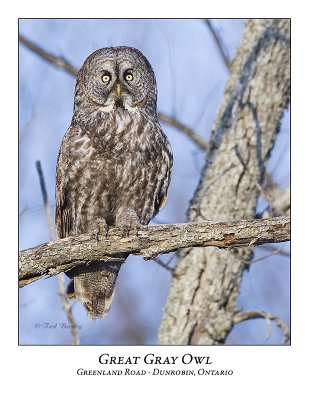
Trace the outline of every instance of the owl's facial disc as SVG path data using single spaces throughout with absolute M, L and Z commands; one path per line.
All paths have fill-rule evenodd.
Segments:
M 148 101 L 156 102 L 156 86 L 154 74 L 150 65 L 146 58 L 136 49 L 124 47 L 117 47 L 115 48 L 107 48 L 99 50 L 91 55 L 86 61 L 84 65 L 82 77 L 84 90 L 89 100 L 93 102 L 100 107 L 102 111 L 109 112 L 113 109 L 120 107 L 130 111 L 142 109 Z

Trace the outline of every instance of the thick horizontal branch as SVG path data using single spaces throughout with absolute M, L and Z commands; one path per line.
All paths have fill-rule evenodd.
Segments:
M 121 253 L 123 256 L 128 254 L 141 255 L 146 258 L 152 258 L 159 254 L 171 252 L 182 248 L 214 246 L 221 248 L 230 248 L 260 245 L 266 243 L 281 242 L 290 240 L 290 217 L 279 217 L 260 220 L 245 220 L 226 222 L 197 222 L 182 224 L 176 224 L 156 225 L 142 228 L 137 232 L 133 232 L 129 235 L 125 235 L 119 229 L 113 228 L 109 229 L 108 237 L 85 234 L 78 236 L 74 236 L 40 245 L 20 252 L 19 259 L 19 282 L 22 287 L 46 275 L 55 275 L 59 273 L 87 263 L 91 261 L 100 261 L 121 260 Z

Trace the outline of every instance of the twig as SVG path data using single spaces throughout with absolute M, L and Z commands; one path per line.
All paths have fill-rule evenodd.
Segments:
M 127 235 L 122 230 L 115 228 L 110 228 L 108 237 L 103 236 L 98 239 L 91 234 L 85 234 L 78 236 L 74 236 L 48 243 L 20 252 L 19 259 L 19 271 L 20 287 L 48 275 L 55 275 L 81 265 L 85 265 L 90 261 L 109 261 L 113 260 L 122 261 L 126 254 L 141 255 L 149 260 L 160 254 L 171 252 L 181 248 L 214 246 L 220 248 L 228 248 L 254 246 L 271 242 L 281 242 L 290 240 L 290 217 L 280 217 L 262 220 L 245 220 L 225 222 L 195 222 L 183 224 L 156 225 L 148 227 L 142 227 L 136 235 L 135 231 Z
M 72 344 L 75 345 L 79 345 L 80 341 L 76 323 L 74 317 L 73 318 L 72 308 L 73 304 L 71 305 L 70 306 L 69 301 L 66 292 L 65 284 L 64 273 L 60 273 L 58 276 L 58 283 L 59 291 L 58 293 L 61 299 L 62 307 L 67 316 L 70 326 L 72 337 Z
M 264 256 L 259 257 L 252 260 L 247 260 L 238 256 L 235 252 L 234 255 L 234 256 L 243 263 L 249 265 L 259 262 L 282 252 L 283 246 L 282 248 L 274 249 L 273 249 L 271 253 Z
M 256 185 L 262 195 L 269 205 L 261 214 L 262 218 L 265 218 L 274 216 L 285 215 L 289 215 L 290 213 L 291 200 L 290 197 L 290 187 L 288 187 L 284 190 L 282 190 L 269 174 L 265 174 L 265 184 L 263 187 L 256 181 Z
M 251 261 L 251 265 L 253 263 L 256 263 L 266 259 L 274 255 L 279 254 L 282 250 L 282 248 L 278 248 L 280 249 L 273 250 L 270 254 L 256 258 Z
M 29 207 L 27 206 L 23 208 L 19 215 L 19 219 L 25 215 L 30 214 L 34 212 L 42 211 L 44 208 L 44 206 L 37 206 Z M 49 203 L 51 208 L 53 209 L 55 206 L 55 204 L 51 203 Z
M 63 57 L 58 57 L 44 50 L 40 47 L 36 45 L 31 41 L 23 36 L 24 35 L 19 34 L 19 41 L 23 44 L 30 50 L 38 55 L 45 60 L 59 68 L 63 69 L 72 75 L 76 76 L 78 74 L 78 70 L 68 61 Z
M 264 249 L 272 251 L 275 251 L 276 249 L 276 247 L 270 244 L 266 244 L 261 247 L 262 251 Z M 287 251 L 283 250 L 283 248 L 280 248 L 278 252 L 278 254 L 288 258 L 290 258 L 290 253 Z
M 52 241 L 56 240 L 56 237 L 53 223 L 52 214 L 51 208 L 49 203 L 47 194 L 45 182 L 41 165 L 41 164 L 40 160 L 36 161 L 36 168 L 38 173 L 43 200 L 44 205 L 47 217 L 50 236 L 50 237 Z
M 78 73 L 78 69 L 73 66 L 70 62 L 63 57 L 56 56 L 48 52 L 42 48 L 20 34 L 19 37 L 20 42 L 26 46 L 30 50 L 51 64 L 55 66 L 64 70 L 75 77 Z M 159 112 L 158 116 L 160 120 L 176 128 L 180 131 L 186 135 L 200 147 L 204 150 L 208 149 L 207 148 L 207 142 L 198 135 L 190 128 L 186 126 L 173 117 L 165 115 L 166 114 Z
M 202 150 L 207 150 L 207 142 L 193 131 L 193 130 L 183 124 L 176 119 L 170 116 L 168 116 L 160 112 L 158 114 L 159 119 L 164 122 L 174 127 L 186 135 L 199 146 Z
M 220 54 L 227 69 L 229 72 L 230 66 L 230 62 L 227 56 L 223 46 L 222 41 L 214 28 L 210 20 L 209 19 L 205 19 L 205 22 L 210 31 L 217 46 Z
M 68 298 L 66 294 L 64 276 L 63 272 L 58 275 L 58 285 L 59 291 L 58 293 L 61 299 L 62 306 L 70 324 L 70 326 L 72 337 L 72 344 L 79 345 L 80 343 L 79 337 L 76 324 L 72 312 L 72 308 L 69 304 Z M 48 199 L 44 177 L 40 161 L 36 161 L 36 167 L 39 177 L 40 185 L 43 198 L 43 201 L 48 221 L 50 236 L 51 240 L 56 240 L 56 238 L 52 216 L 52 211 Z
M 28 210 L 28 206 L 27 205 L 23 207 L 23 208 L 19 213 L 19 220 Z
M 281 330 L 283 331 L 284 335 L 283 339 L 283 343 L 287 343 L 289 341 L 290 337 L 290 331 L 288 325 L 282 320 L 280 318 L 269 313 L 258 311 L 253 311 L 240 312 L 234 315 L 233 321 L 235 324 L 241 322 L 251 319 L 263 318 L 267 321 L 268 333 L 266 340 L 270 337 L 271 329 L 271 321 L 274 321 Z
M 26 122 L 26 123 L 23 129 L 20 132 L 19 141 L 20 145 L 21 143 L 29 131 L 29 129 L 31 126 L 35 118 L 35 110 L 33 106 L 32 111 L 32 112 L 30 116 Z
M 173 274 L 174 270 L 174 268 L 170 267 L 169 267 L 168 263 L 164 263 L 162 260 L 157 257 L 155 257 L 154 260 L 156 263 L 165 269 L 169 272 Z

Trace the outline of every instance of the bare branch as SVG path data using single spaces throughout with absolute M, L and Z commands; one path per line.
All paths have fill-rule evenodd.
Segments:
M 45 244 L 20 252 L 19 259 L 19 273 L 20 287 L 48 275 L 54 275 L 71 269 L 80 265 L 84 265 L 91 261 L 109 261 L 114 260 L 123 261 L 126 254 L 141 255 L 149 260 L 159 254 L 171 252 L 182 248 L 193 247 L 203 247 L 214 246 L 220 248 L 228 248 L 254 246 L 271 242 L 282 242 L 290 239 L 290 217 L 279 217 L 262 220 L 247 220 L 224 222 L 201 222 L 195 223 L 158 225 L 141 228 L 136 236 L 135 232 L 126 237 L 121 230 L 114 228 L 110 229 L 108 238 L 102 237 L 97 240 L 94 235 L 88 234 L 66 238 Z
M 29 131 L 32 124 L 35 119 L 35 110 L 33 106 L 32 111 L 32 112 L 25 125 L 20 132 L 19 141 L 20 145 L 21 144 L 23 140 L 26 136 Z
M 173 117 L 169 116 L 166 115 L 160 112 L 158 114 L 159 119 L 164 122 L 176 128 L 180 131 L 186 135 L 202 149 L 205 150 L 207 149 L 207 142 L 193 131 L 192 129 L 186 126 Z
M 218 48 L 219 52 L 228 71 L 229 71 L 230 67 L 230 62 L 226 53 L 223 46 L 222 41 L 214 28 L 210 20 L 209 19 L 205 19 L 205 22 L 210 31 L 215 42 Z
M 268 244 L 266 244 L 261 248 L 265 250 L 274 251 L 278 249 L 274 246 L 275 245 Z M 290 258 L 290 252 L 283 250 L 283 248 L 280 248 L 277 254 L 282 255 L 284 257 Z
M 157 257 L 156 258 L 155 256 L 154 261 L 163 268 L 167 270 L 169 272 L 173 274 L 174 270 L 174 268 L 173 268 L 168 265 L 169 264 L 162 261 L 162 260 Z
M 161 266 L 173 274 L 174 277 L 175 273 L 175 269 L 174 267 L 170 267 L 170 265 L 173 260 L 177 255 L 177 253 L 175 250 L 169 259 L 166 263 L 162 261 L 162 260 L 157 257 L 154 258 L 154 260 L 157 264 Z
M 52 216 L 52 212 L 51 207 L 48 200 L 47 192 L 41 164 L 40 160 L 36 161 L 36 168 L 38 173 L 40 184 L 41 191 L 46 214 L 47 215 L 49 231 L 50 235 L 50 239 L 54 241 L 56 238 L 54 226 Z
M 36 45 L 31 41 L 23 36 L 24 35 L 19 34 L 19 41 L 23 44 L 30 50 L 45 60 L 59 68 L 64 69 L 64 70 L 72 75 L 76 76 L 78 74 L 78 70 L 68 61 L 63 57 L 59 57 L 55 56 L 48 52 L 44 50 L 40 47 Z
M 23 207 L 23 208 L 19 213 L 19 220 L 28 210 L 28 206 L 27 205 Z
M 263 318 L 267 321 L 268 331 L 268 337 L 266 338 L 269 338 L 271 331 L 271 325 L 270 321 L 274 321 L 277 325 L 283 332 L 284 334 L 283 343 L 285 343 L 289 341 L 290 337 L 290 331 L 288 325 L 281 319 L 280 318 L 269 313 L 258 311 L 248 311 L 244 312 L 240 312 L 234 315 L 233 322 L 236 324 L 247 320 L 259 318 Z
M 72 338 L 72 344 L 74 345 L 78 345 L 80 344 L 80 340 L 77 327 L 72 311 L 72 307 L 74 303 L 70 306 L 68 297 L 66 293 L 65 284 L 64 273 L 60 273 L 58 276 L 58 285 L 59 291 L 58 293 L 61 299 L 61 301 L 62 307 L 68 319 L 70 326 Z
M 264 256 L 259 257 L 252 260 L 250 259 L 248 260 L 244 258 L 240 257 L 235 253 L 234 256 L 240 261 L 245 264 L 250 265 L 254 263 L 256 263 L 278 254 L 282 253 L 283 246 L 282 248 L 274 249 L 268 254 Z
M 265 218 L 282 215 L 290 215 L 290 187 L 288 187 L 283 191 L 279 186 L 273 179 L 270 175 L 266 174 L 265 179 L 265 185 L 262 187 L 257 181 L 256 185 L 264 198 L 269 204 L 266 210 L 262 213 L 262 217 Z

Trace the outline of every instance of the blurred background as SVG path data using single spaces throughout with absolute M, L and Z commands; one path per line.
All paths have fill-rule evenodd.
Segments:
M 205 141 L 209 140 L 213 121 L 223 96 L 224 87 L 229 75 L 228 65 L 237 51 L 244 28 L 244 21 L 235 19 L 206 20 L 146 19 L 19 19 L 19 33 L 51 54 L 64 58 L 79 70 L 88 55 L 102 47 L 125 45 L 138 48 L 149 60 L 156 74 L 158 89 L 158 111 L 173 119 L 168 122 L 160 122 L 172 145 L 174 156 L 174 167 L 168 200 L 165 207 L 151 223 L 173 223 L 186 221 L 186 211 L 199 180 L 205 157 L 204 150 L 173 123 L 178 122 L 189 128 Z M 57 157 L 61 142 L 72 118 L 75 81 L 74 76 L 50 63 L 20 44 L 19 51 L 19 228 L 20 251 L 50 241 L 49 229 L 35 162 L 40 159 L 53 212 L 55 212 L 55 173 Z M 105 317 L 95 322 L 89 320 L 82 305 L 76 302 L 73 307 L 73 314 L 77 325 L 81 344 L 157 344 L 158 338 L 157 334 L 171 281 L 171 273 L 154 261 L 145 261 L 140 257 L 130 256 L 121 269 L 116 286 L 115 298 L 110 311 Z M 254 254 L 256 260 L 244 274 L 238 304 L 239 309 L 269 312 L 279 317 L 290 325 L 290 270 L 289 243 L 259 246 Z M 72 340 L 70 328 L 58 294 L 58 277 L 42 279 L 19 290 L 19 344 L 70 344 Z M 289 186 L 290 172 L 290 114 L 287 110 L 282 121 L 281 129 L 266 170 L 283 190 Z M 249 320 L 235 326 L 228 337 L 227 344 L 282 344 L 283 332 L 273 323 L 270 335 L 265 320 Z M 258 212 L 263 211 L 267 204 L 261 196 L 258 206 Z M 165 263 L 171 260 L 172 254 L 158 257 Z M 177 260 L 174 256 L 169 265 L 174 266 Z

